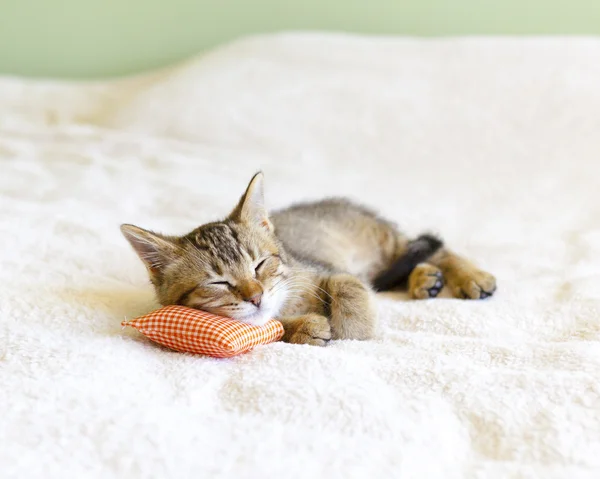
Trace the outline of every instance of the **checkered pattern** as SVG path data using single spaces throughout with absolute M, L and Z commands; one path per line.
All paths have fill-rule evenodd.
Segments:
M 121 325 L 133 327 L 152 340 L 162 345 L 178 351 L 207 355 L 220 358 L 229 357 L 244 353 L 259 345 L 279 340 L 284 335 L 283 325 L 279 321 L 271 320 L 261 327 L 247 324 L 236 320 L 181 306 L 167 306 L 141 317 L 128 321 L 123 321 Z

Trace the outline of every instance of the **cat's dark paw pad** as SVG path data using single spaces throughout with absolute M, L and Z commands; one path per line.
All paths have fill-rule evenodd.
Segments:
M 492 296 L 495 292 L 496 288 L 492 289 L 494 290 L 488 292 L 486 291 L 482 291 L 481 290 L 479 299 L 485 299 Z
M 435 298 L 440 293 L 444 286 L 444 281 L 442 273 L 437 267 L 427 264 L 421 264 L 414 269 L 409 278 L 409 294 L 415 299 L 422 299 Z
M 439 272 L 434 275 L 438 278 L 437 279 L 433 287 L 432 287 L 427 290 L 429 295 L 429 297 L 433 298 L 435 297 L 440 293 L 444 286 L 443 279 L 441 272 Z

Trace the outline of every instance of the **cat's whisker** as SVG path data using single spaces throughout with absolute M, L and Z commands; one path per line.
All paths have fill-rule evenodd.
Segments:
M 327 303 L 320 297 L 314 293 L 310 291 L 306 290 L 289 290 L 299 293 L 299 295 L 294 299 L 304 299 L 304 297 L 309 296 L 319 301 L 323 304 Z
M 315 289 L 322 292 L 329 297 L 332 302 L 336 299 L 330 295 L 327 291 L 312 283 L 307 282 L 309 281 L 303 281 L 305 282 L 299 282 L 294 284 L 298 286 L 303 286 L 307 288 L 308 289 Z

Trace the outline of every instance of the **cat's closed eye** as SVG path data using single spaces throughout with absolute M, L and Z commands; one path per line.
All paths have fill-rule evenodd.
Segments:
M 268 258 L 266 258 L 264 259 L 258 263 L 258 264 L 255 268 L 255 274 L 259 274 L 260 271 L 263 265 L 264 265 Z
M 255 277 L 257 277 L 262 274 L 268 273 L 270 275 L 276 273 L 280 264 L 280 256 L 276 254 L 271 254 L 259 262 L 256 266 L 254 271 Z
M 232 287 L 231 283 L 230 283 L 226 281 L 217 281 L 209 283 L 209 285 L 216 286 L 221 286 Z

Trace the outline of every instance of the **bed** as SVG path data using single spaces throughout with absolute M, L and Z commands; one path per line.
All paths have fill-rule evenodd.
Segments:
M 290 33 L 246 38 L 165 69 L 125 79 L 87 83 L 0 78 L 0 418 L 0 468 L 3 478 L 123 477 L 352 478 L 599 477 L 600 458 L 600 40 L 591 38 L 475 38 L 426 40 L 309 33 Z M 123 221 L 172 234 L 184 233 L 202 223 L 228 214 L 253 173 L 264 170 L 267 204 L 272 208 L 322 196 L 346 195 L 377 209 L 412 235 L 426 230 L 442 234 L 448 244 L 497 276 L 498 292 L 487 301 L 465 301 L 444 297 L 414 302 L 401 292 L 377 295 L 379 331 L 372 342 L 337 341 L 324 348 L 274 343 L 227 361 L 182 354 L 156 346 L 119 323 L 157 308 L 144 268 L 118 230 Z

